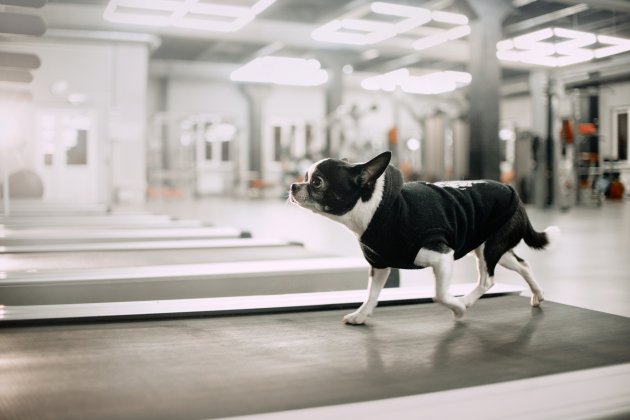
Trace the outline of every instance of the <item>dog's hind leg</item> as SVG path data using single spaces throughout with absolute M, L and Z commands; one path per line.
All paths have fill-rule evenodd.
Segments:
M 535 280 L 531 269 L 529 265 L 526 261 L 519 257 L 511 250 L 503 255 L 499 261 L 499 264 L 506 268 L 514 271 L 521 275 L 528 284 L 532 292 L 531 305 L 537 308 L 544 299 L 543 291 Z
M 368 289 L 368 298 L 356 311 L 343 317 L 344 322 L 348 324 L 356 324 L 354 325 L 364 324 L 368 317 L 372 314 L 374 309 L 377 305 L 379 295 L 387 280 L 391 271 L 390 267 L 382 269 L 371 267 L 369 272 Z
M 435 301 L 444 305 L 450 309 L 456 318 L 460 318 L 466 313 L 466 307 L 461 301 L 449 293 L 449 288 L 452 276 L 454 260 L 454 254 L 453 250 L 449 250 L 441 249 L 439 251 L 423 248 L 418 253 L 414 261 L 417 266 L 428 266 L 432 267 L 435 277 Z
M 494 285 L 494 281 L 493 277 L 489 276 L 486 263 L 486 260 L 484 256 L 484 244 L 483 244 L 474 250 L 477 262 L 478 276 L 477 286 L 467 295 L 459 299 L 467 308 L 471 306 L 488 290 Z

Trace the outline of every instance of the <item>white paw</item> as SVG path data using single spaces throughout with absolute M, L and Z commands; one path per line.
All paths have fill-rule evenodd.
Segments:
M 464 308 L 469 308 L 474 303 L 472 300 L 467 298 L 467 296 L 462 296 L 464 297 L 460 297 L 456 298 L 466 307 Z
M 532 307 L 539 307 L 541 302 L 544 301 L 544 296 L 542 290 L 541 292 L 533 294 L 530 301 Z
M 359 325 L 364 324 L 367 319 L 369 315 L 363 312 L 357 311 L 354 312 L 344 316 L 343 320 L 345 324 Z
M 466 311 L 466 307 L 464 306 L 462 307 L 451 308 L 453 315 L 456 320 L 459 319 L 460 319 L 465 315 Z

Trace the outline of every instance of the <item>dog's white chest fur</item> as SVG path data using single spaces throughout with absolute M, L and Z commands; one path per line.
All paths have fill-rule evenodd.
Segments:
M 346 226 L 359 238 L 363 235 L 383 198 L 385 179 L 385 173 L 377 179 L 373 193 L 369 200 L 364 202 L 361 198 L 350 211 L 340 216 L 328 214 L 324 214 L 325 216 Z

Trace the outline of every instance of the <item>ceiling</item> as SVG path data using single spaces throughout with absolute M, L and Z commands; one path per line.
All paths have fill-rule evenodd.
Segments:
M 370 3 L 365 0 L 278 0 L 241 30 L 231 33 L 225 33 L 175 28 L 163 28 L 106 22 L 102 16 L 108 0 L 49 0 L 45 7 L 27 11 L 44 18 L 52 35 L 57 30 L 105 31 L 147 33 L 159 36 L 161 43 L 152 52 L 151 58 L 156 61 L 241 64 L 256 56 L 264 54 L 293 55 L 317 58 L 324 63 L 335 61 L 350 64 L 358 71 L 379 72 L 391 70 L 401 66 L 443 69 L 465 69 L 470 57 L 469 42 L 465 39 L 450 41 L 447 47 L 436 47 L 420 51 L 409 48 L 413 37 L 419 34 L 412 32 L 367 47 L 324 43 L 313 40 L 310 35 L 314 29 L 331 20 Z M 510 37 L 544 27 L 555 26 L 621 37 L 630 38 L 630 0 L 504 0 L 511 9 L 503 23 L 504 37 Z M 390 0 L 391 2 L 464 13 L 472 22 L 477 18 L 468 0 Z M 504 78 L 518 77 L 527 73 L 528 69 L 517 65 L 505 65 Z

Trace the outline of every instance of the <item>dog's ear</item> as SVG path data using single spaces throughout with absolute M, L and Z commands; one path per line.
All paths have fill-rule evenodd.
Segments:
M 390 162 L 391 158 L 391 152 L 387 151 L 377 156 L 364 164 L 360 165 L 361 171 L 358 180 L 359 185 L 363 186 L 374 182 L 382 175 L 387 168 Z

